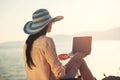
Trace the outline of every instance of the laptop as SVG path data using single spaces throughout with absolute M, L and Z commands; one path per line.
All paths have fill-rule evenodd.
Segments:
M 90 54 L 91 50 L 92 42 L 92 36 L 84 36 L 80 37 L 74 37 L 73 40 L 72 53 L 74 54 L 76 52 L 84 52 L 88 54 Z

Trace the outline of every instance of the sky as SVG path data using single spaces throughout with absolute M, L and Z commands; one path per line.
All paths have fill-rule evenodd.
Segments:
M 114 28 L 119 27 L 120 27 L 120 4 L 120 0 L 0 0 L 0 39 L 0 43 L 4 42 L 15 41 L 22 41 L 26 39 L 28 35 L 23 32 L 23 28 L 25 23 L 32 20 L 32 13 L 38 9 L 43 8 L 48 9 L 52 17 L 54 17 L 60 15 L 64 16 L 64 20 L 55 23 L 52 28 L 52 33 L 51 31 L 50 35 L 63 34 L 67 34 L 72 35 L 79 32 L 96 31 L 103 31 Z

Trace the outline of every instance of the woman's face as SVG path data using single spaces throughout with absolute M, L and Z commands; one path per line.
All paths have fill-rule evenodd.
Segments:
M 48 25 L 47 33 L 48 31 L 48 33 L 51 32 L 52 27 L 52 23 L 51 21 Z

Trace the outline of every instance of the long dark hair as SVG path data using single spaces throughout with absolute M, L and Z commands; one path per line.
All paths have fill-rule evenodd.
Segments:
M 46 35 L 47 31 L 48 25 L 46 27 L 36 34 L 32 35 L 29 35 L 26 41 L 27 48 L 26 49 L 26 62 L 29 68 L 32 69 L 31 65 L 35 67 L 35 65 L 32 59 L 31 55 L 32 45 L 35 40 L 39 37 L 43 35 Z

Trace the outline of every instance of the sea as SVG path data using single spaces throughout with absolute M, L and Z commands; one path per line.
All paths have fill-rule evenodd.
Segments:
M 116 76 L 120 76 L 120 41 L 118 40 L 107 40 L 103 41 L 93 41 L 92 44 L 92 49 L 91 54 L 86 57 L 85 58 L 86 61 L 88 66 L 96 79 L 99 80 L 103 80 L 101 79 L 105 77 L 104 75 L 108 76 L 111 75 Z M 23 57 L 23 50 L 24 42 L 18 41 L 16 42 L 12 42 L 0 43 L 0 80 L 27 80 L 26 73 L 24 68 Z M 57 54 L 67 53 L 71 52 L 72 46 L 72 39 L 68 39 L 66 40 L 63 39 L 59 40 L 54 40 L 56 47 Z M 63 65 L 67 63 L 68 60 L 64 61 L 61 61 Z

